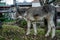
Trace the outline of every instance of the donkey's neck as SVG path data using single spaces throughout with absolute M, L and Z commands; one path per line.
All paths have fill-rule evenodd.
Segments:
M 47 13 L 51 11 L 50 9 L 50 5 L 44 5 L 42 9 L 45 13 Z

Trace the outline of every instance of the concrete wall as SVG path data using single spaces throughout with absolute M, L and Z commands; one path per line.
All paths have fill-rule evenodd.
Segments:
M 32 7 L 37 7 L 41 6 L 39 2 L 39 0 L 34 0 L 32 3 Z

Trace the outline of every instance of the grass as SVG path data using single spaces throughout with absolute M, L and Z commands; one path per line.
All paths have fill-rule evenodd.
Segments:
M 0 29 L 0 40 L 46 40 L 50 39 L 51 40 L 50 37 L 46 38 L 44 36 L 45 32 L 44 29 L 38 28 L 38 33 L 35 37 L 33 34 L 33 29 L 31 29 L 31 34 L 27 36 L 24 34 L 26 34 L 26 30 L 27 29 L 23 28 L 13 25 L 6 25 L 4 24 L 2 29 Z M 56 32 L 57 40 L 60 40 L 60 30 L 56 30 Z

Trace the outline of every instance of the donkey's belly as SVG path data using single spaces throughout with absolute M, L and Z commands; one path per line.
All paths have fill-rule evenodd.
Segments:
M 44 15 L 43 17 L 38 16 L 36 17 L 29 17 L 28 19 L 32 21 L 42 21 L 44 19 Z

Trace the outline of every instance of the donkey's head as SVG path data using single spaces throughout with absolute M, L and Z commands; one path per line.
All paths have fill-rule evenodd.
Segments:
M 42 9 L 46 12 L 47 12 L 51 11 L 50 6 L 50 4 L 54 2 L 56 0 L 49 1 L 51 0 L 39 0 L 40 3 L 43 8 Z
M 39 0 L 39 1 L 41 5 L 41 6 L 48 5 L 54 2 L 56 0 L 50 0 L 52 1 L 48 0 Z

